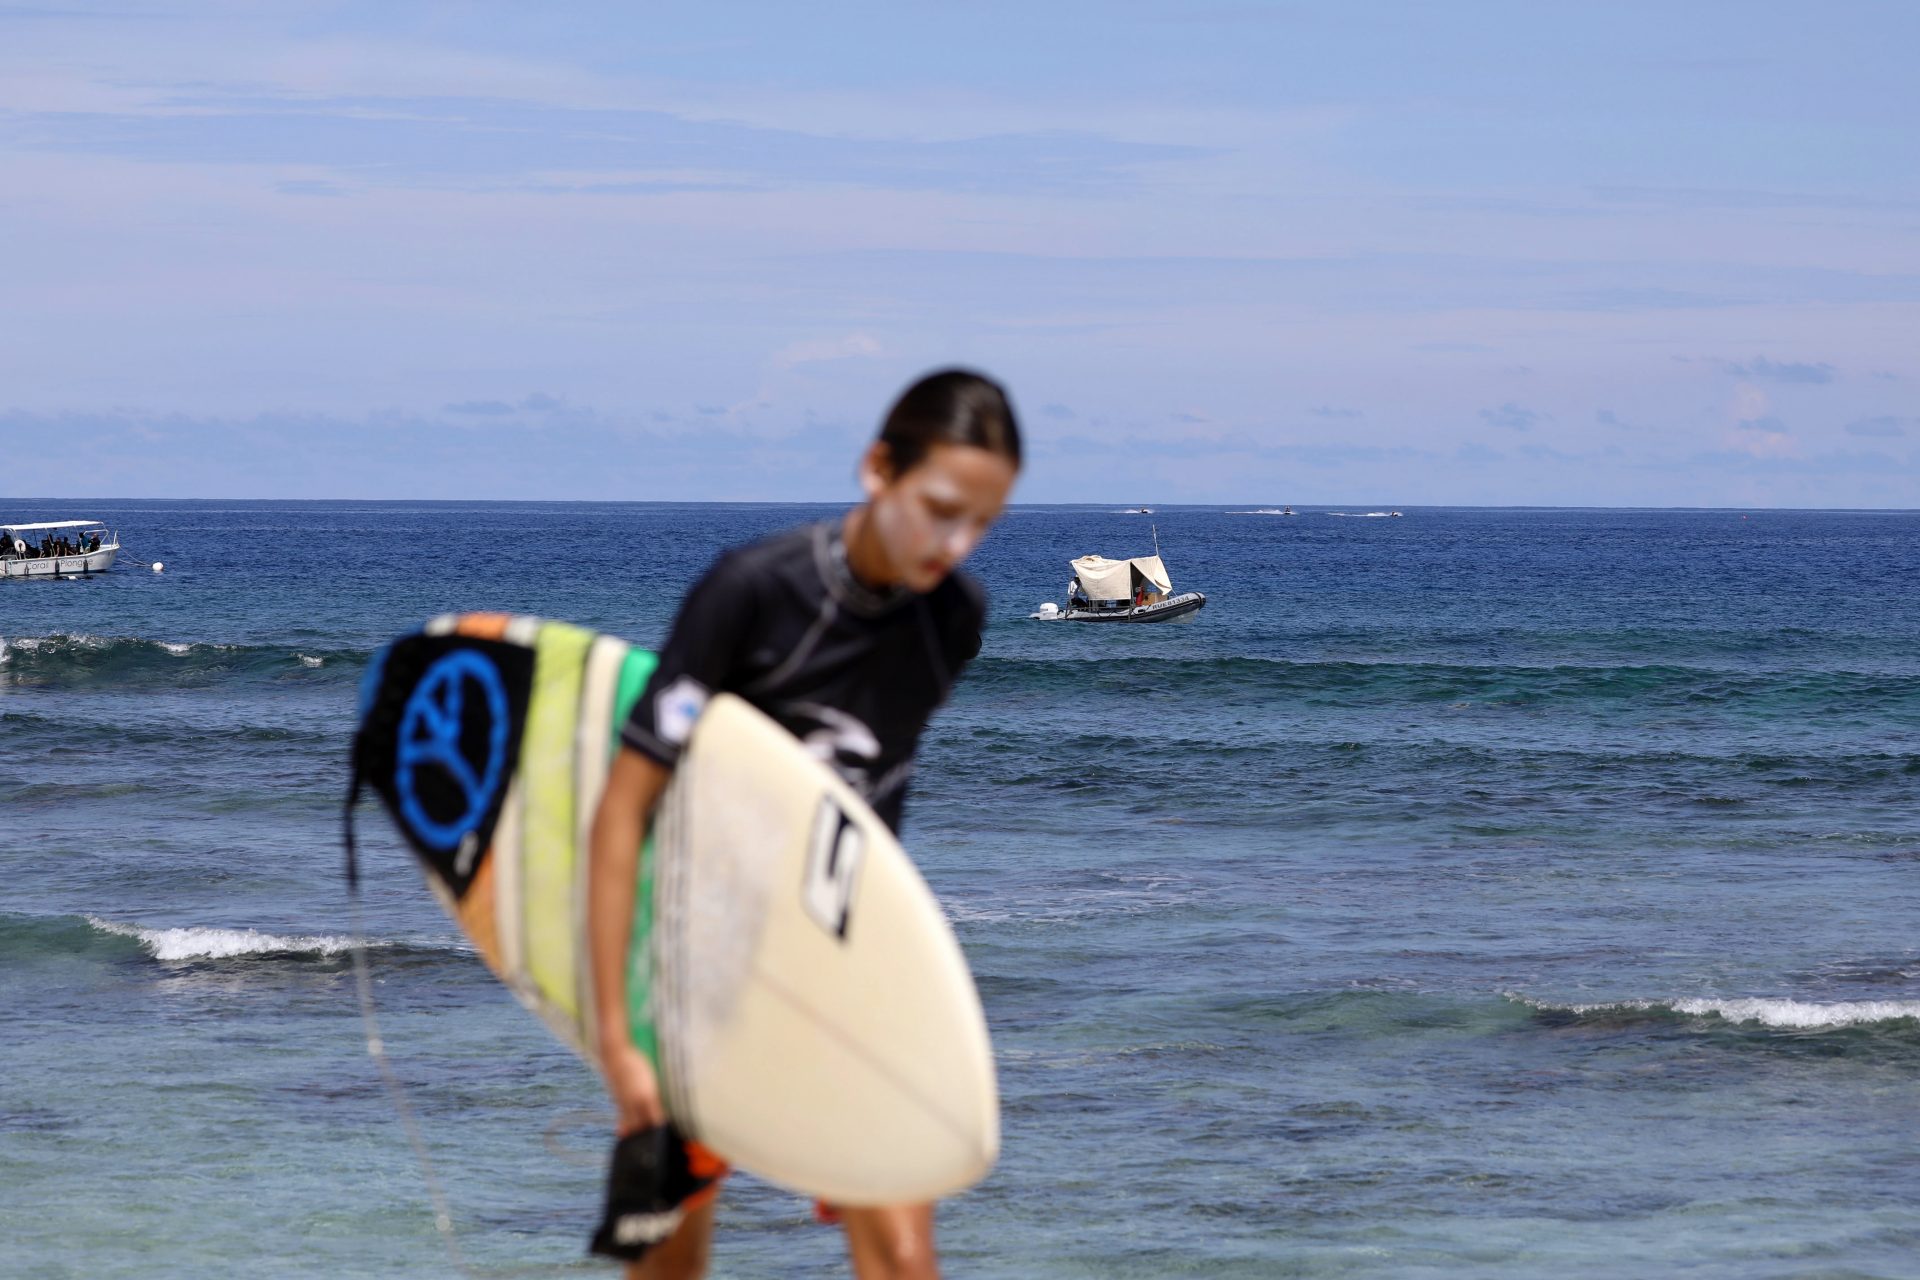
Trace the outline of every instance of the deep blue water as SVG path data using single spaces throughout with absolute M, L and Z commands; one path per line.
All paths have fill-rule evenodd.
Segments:
M 1402 520 L 1165 509 L 1151 519 L 1092 508 L 1017 508 L 974 560 L 994 602 L 985 650 L 927 736 L 905 838 L 953 917 L 981 984 L 1003 1076 L 1006 1154 L 989 1182 L 942 1210 L 942 1243 L 953 1276 L 1912 1277 L 1920 1267 L 1920 514 L 1410 509 Z M 415 1162 L 363 1049 L 347 959 L 337 823 L 358 672 L 375 646 L 442 609 L 534 611 L 657 642 L 683 589 L 720 547 L 828 513 L 791 506 L 7 502 L 7 518 L 102 517 L 121 529 L 127 559 L 102 579 L 0 586 L 0 1274 L 51 1277 L 448 1275 Z M 594 1080 L 479 969 L 369 806 L 370 931 L 389 1043 L 448 1183 L 465 1250 L 483 1273 L 600 1272 L 580 1257 L 598 1200 L 601 1096 Z M 1177 586 L 1210 596 L 1192 623 L 1112 628 L 1026 620 L 1040 600 L 1061 600 L 1070 556 L 1148 552 L 1153 524 Z M 841 1245 L 796 1196 L 738 1177 L 723 1202 L 716 1276 L 831 1274 Z

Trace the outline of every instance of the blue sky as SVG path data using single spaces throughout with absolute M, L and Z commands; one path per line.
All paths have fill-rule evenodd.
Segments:
M 1023 501 L 1920 507 L 1920 13 L 1913 3 L 1185 3 L 505 4 L 131 3 L 0 5 L 0 494 L 110 496 L 831 499 L 852 495 L 851 460 L 898 387 L 931 366 L 970 363 L 1009 384 L 1033 442 Z

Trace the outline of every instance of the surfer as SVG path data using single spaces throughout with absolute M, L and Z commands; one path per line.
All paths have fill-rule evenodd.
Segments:
M 951 369 L 926 376 L 904 391 L 857 465 L 865 501 L 840 517 L 725 552 L 684 598 L 648 687 L 625 727 L 592 828 L 588 925 L 602 1065 L 623 1139 L 666 1124 L 658 1081 L 646 1056 L 632 1045 L 627 1017 L 626 970 L 639 850 L 651 814 L 706 699 L 721 690 L 738 694 L 784 726 L 866 798 L 878 815 L 897 831 L 919 736 L 963 668 L 979 651 L 986 601 L 978 583 L 956 570 L 1003 509 L 1022 459 L 1013 409 L 999 385 L 973 372 Z M 815 1206 L 822 1220 L 842 1224 L 854 1273 L 862 1280 L 915 1280 L 938 1275 L 931 1203 L 874 1208 Z M 683 1202 L 679 1227 L 627 1270 L 630 1280 L 698 1277 L 705 1272 L 716 1194 L 727 1167 L 711 1154 L 688 1143 L 687 1166 L 694 1179 L 712 1182 Z

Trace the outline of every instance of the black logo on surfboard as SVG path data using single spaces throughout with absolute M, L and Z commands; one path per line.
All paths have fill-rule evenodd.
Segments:
M 457 897 L 463 896 L 483 860 L 517 760 L 531 681 L 532 651 L 523 646 L 463 635 L 415 635 L 403 638 L 377 657 L 369 673 L 361 726 L 354 747 L 358 773 L 379 794 L 417 854 Z
M 826 931 L 844 942 L 847 936 L 854 894 L 865 851 L 866 835 L 830 796 L 823 797 L 816 813 L 803 875 L 802 903 L 809 916 Z

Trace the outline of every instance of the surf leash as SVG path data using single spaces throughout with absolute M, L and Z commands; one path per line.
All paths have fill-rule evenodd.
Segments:
M 350 915 L 350 946 L 366 1048 L 374 1062 L 390 1100 L 398 1114 L 424 1180 L 433 1211 L 435 1225 L 455 1269 L 467 1276 L 477 1275 L 464 1260 L 446 1196 L 407 1094 L 387 1055 L 375 1004 L 370 966 L 368 962 L 353 815 L 364 783 L 357 762 L 353 770 L 343 814 L 346 877 Z
M 437 1230 L 454 1270 L 472 1280 L 540 1280 L 577 1273 L 577 1268 L 527 1267 L 482 1270 L 466 1262 L 447 1196 L 404 1085 L 387 1055 L 374 998 L 371 969 L 366 942 L 354 816 L 364 782 L 356 762 L 343 811 L 345 871 L 349 903 L 350 950 L 366 1048 L 377 1069 L 389 1099 L 399 1117 L 426 1188 Z M 599 1114 L 579 1111 L 565 1114 L 550 1124 L 544 1136 L 548 1151 L 571 1164 L 589 1163 L 566 1151 L 557 1141 L 556 1130 L 585 1116 L 605 1122 Z

